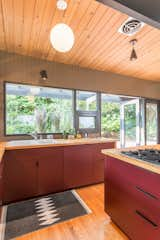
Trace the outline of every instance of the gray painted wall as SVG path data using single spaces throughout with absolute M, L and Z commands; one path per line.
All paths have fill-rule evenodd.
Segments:
M 160 83 L 128 77 L 107 72 L 103 72 L 82 68 L 75 66 L 68 65 L 52 62 L 44 61 L 42 60 L 4 52 L 0 52 L 0 140 L 14 139 L 18 139 L 23 137 L 5 138 L 4 135 L 4 83 L 6 81 L 10 82 L 25 83 L 36 85 L 56 87 L 68 88 L 97 91 L 110 93 L 115 94 L 129 95 L 134 96 L 138 96 L 150 98 L 160 99 Z M 40 79 L 39 72 L 44 69 L 48 71 L 48 81 L 43 81 Z

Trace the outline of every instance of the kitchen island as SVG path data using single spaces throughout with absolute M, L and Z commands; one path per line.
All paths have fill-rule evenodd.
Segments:
M 103 182 L 104 180 L 104 156 L 101 152 L 102 149 L 114 148 L 117 142 L 106 138 L 87 138 L 85 139 L 75 139 L 71 140 L 55 139 L 13 141 L 4 143 L 1 145 L 3 150 L 2 152 L 1 165 L 1 203 L 4 204 L 51 193 L 63 191 L 70 189 L 93 184 Z
M 121 153 L 125 150 L 119 149 L 111 149 L 109 150 L 102 150 L 102 152 L 105 156 L 105 210 L 110 216 L 113 221 L 128 235 L 130 239 L 135 240 L 160 240 L 160 163 L 156 164 L 150 160 L 149 162 L 127 156 Z M 152 151 L 153 149 L 159 153 L 160 145 L 156 145 L 154 146 L 149 146 L 139 147 L 127 149 L 127 150 L 134 151 L 138 149 L 142 150 L 147 149 Z

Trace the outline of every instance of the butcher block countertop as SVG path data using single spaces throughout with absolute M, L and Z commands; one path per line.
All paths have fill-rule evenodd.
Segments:
M 91 144 L 106 143 L 112 142 L 116 144 L 116 140 L 109 139 L 107 138 L 100 137 L 98 138 L 90 138 L 72 139 L 48 139 L 30 140 L 18 140 L 5 142 L 1 142 L 0 145 L 0 162 L 2 159 L 3 155 L 6 149 L 7 150 L 26 149 L 37 148 L 53 147 L 64 146 L 70 146 L 87 144 Z
M 5 142 L 1 142 L 0 145 L 0 162 L 1 162 L 3 155 L 5 151 Z
M 130 150 L 143 149 L 148 149 L 146 148 L 152 149 L 150 148 L 160 150 L 160 144 L 157 145 L 144 146 L 140 146 L 136 147 L 121 149 L 105 149 L 101 152 L 107 156 L 109 156 L 118 159 L 127 163 L 132 164 L 136 166 L 140 167 L 153 172 L 156 173 L 160 174 L 160 165 L 153 164 L 149 162 L 148 162 L 138 159 L 123 155 L 122 153 L 121 155 L 121 151 L 126 150 L 126 151 Z

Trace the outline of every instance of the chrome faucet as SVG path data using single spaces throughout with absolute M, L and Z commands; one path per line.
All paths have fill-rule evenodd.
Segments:
M 33 139 L 36 140 L 38 139 L 38 135 L 37 132 L 33 133 L 28 135 L 32 136 Z
M 88 134 L 89 133 L 85 132 L 84 137 L 87 138 L 88 138 Z

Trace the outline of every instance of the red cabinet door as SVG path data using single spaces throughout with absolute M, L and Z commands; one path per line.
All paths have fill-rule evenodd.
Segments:
M 3 189 L 2 180 L 2 170 L 3 166 L 1 162 L 0 165 L 0 207 L 2 204 L 2 193 Z
M 40 149 L 39 156 L 38 178 L 38 193 L 41 195 L 45 194 L 50 193 L 56 192 L 63 191 L 64 187 L 63 174 L 63 148 L 61 147 L 56 147 L 54 148 L 46 148 Z
M 93 145 L 93 173 L 94 183 L 99 183 L 104 181 L 104 165 L 105 155 L 101 153 L 102 149 L 106 149 L 113 148 L 115 147 L 115 143 L 113 142 L 109 142 L 107 143 L 102 143 Z
M 37 161 L 34 157 L 33 151 L 29 150 L 15 150 L 13 151 L 6 151 L 4 156 L 3 163 L 4 161 L 3 174 L 3 203 L 6 203 L 24 199 L 38 195 L 37 194 L 37 173 L 38 175 Z
M 93 146 L 89 145 L 82 145 L 80 146 L 68 146 L 64 148 L 64 180 L 65 188 L 68 189 L 75 187 L 88 185 L 93 183 Z

